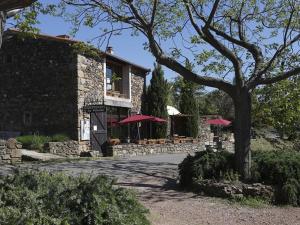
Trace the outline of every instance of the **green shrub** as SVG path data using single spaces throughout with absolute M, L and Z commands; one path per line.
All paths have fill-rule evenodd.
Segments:
M 252 166 L 251 170 L 252 178 L 251 182 L 259 182 L 274 186 L 276 188 L 275 199 L 275 203 L 284 204 L 300 205 L 300 153 L 293 151 L 258 151 L 253 153 L 252 160 Z M 195 154 L 195 156 L 187 156 L 179 166 L 179 176 L 180 184 L 185 188 L 192 188 L 194 183 L 195 182 L 200 179 L 214 179 L 218 180 L 222 179 L 227 180 L 237 180 L 238 178 L 234 170 L 234 154 L 223 152 L 214 153 L 214 152 L 203 151 Z
M 51 137 L 51 141 L 56 142 L 62 142 L 70 140 L 69 136 L 65 134 L 56 134 Z
M 32 225 L 124 225 L 148 225 L 149 223 L 145 215 L 147 211 L 137 200 L 134 194 L 130 191 L 123 188 L 115 187 L 114 182 L 105 176 L 98 176 L 94 178 L 84 176 L 76 177 L 67 176 L 62 174 L 51 175 L 45 172 L 40 173 L 30 173 L 18 174 L 0 179 L 0 220 L 3 225 L 19 224 Z
M 186 188 L 190 187 L 195 180 L 210 179 L 214 179 L 218 180 L 223 179 L 227 179 L 234 180 L 238 179 L 233 171 L 233 163 L 234 158 L 233 154 L 226 152 L 215 153 L 211 151 L 204 151 L 195 153 L 195 156 L 188 155 L 179 166 L 179 170 L 180 184 L 181 186 Z
M 37 135 L 28 135 L 24 136 L 21 136 L 17 137 L 17 141 L 21 142 L 23 146 L 23 147 L 28 149 L 42 151 L 45 143 L 51 141 L 51 138 L 47 136 Z
M 65 134 L 56 134 L 52 136 L 52 137 L 40 135 L 29 135 L 21 136 L 17 137 L 17 140 L 22 143 L 23 147 L 27 149 L 34 150 L 43 151 L 43 150 L 45 143 L 47 143 L 51 141 L 57 142 L 61 142 L 66 141 L 71 139 Z
M 283 186 L 281 189 L 281 193 L 280 194 L 278 193 L 277 199 L 281 199 L 281 203 L 288 204 L 296 206 L 299 204 L 300 206 L 300 186 L 299 182 L 295 179 L 289 179 Z
M 276 202 L 282 204 L 292 204 L 294 205 L 300 202 L 300 153 L 291 151 L 277 151 L 275 152 L 257 152 L 253 153 L 252 162 L 252 172 L 253 182 L 263 182 L 274 186 L 277 188 L 276 195 Z

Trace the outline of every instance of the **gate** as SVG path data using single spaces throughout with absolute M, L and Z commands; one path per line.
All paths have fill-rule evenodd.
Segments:
M 103 153 L 105 156 L 106 151 L 107 139 L 107 115 L 106 111 L 102 110 L 104 111 L 97 111 L 91 112 L 90 116 L 91 124 L 90 128 L 91 130 L 90 135 L 91 133 L 91 143 L 92 149 Z

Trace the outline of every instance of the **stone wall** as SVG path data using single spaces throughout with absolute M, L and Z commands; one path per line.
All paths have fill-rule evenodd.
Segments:
M 21 162 L 21 155 L 20 146 L 15 139 L 9 139 L 8 141 L 0 140 L 0 163 L 4 163 L 9 164 L 14 163 Z
M 131 110 L 131 111 L 135 113 L 139 113 L 141 112 L 141 108 L 142 98 L 144 88 L 145 76 L 140 75 L 136 75 L 139 73 L 133 71 L 133 72 L 131 75 L 131 101 L 133 106 Z
M 74 139 L 77 135 L 76 131 L 77 111 L 77 96 L 76 92 L 77 86 L 77 58 L 69 41 L 55 40 L 55 38 L 44 38 L 18 37 L 14 35 L 12 37 L 5 40 L 0 51 L 0 131 L 23 134 L 36 133 L 50 135 L 56 133 L 66 133 Z
M 77 55 L 78 61 L 77 65 L 78 75 L 77 94 L 78 102 L 77 107 L 78 115 L 78 119 L 76 120 L 77 124 L 77 140 L 80 141 L 80 145 L 82 148 L 89 149 L 90 147 L 90 141 L 81 141 L 80 133 L 81 121 L 85 120 L 90 121 L 90 113 L 84 110 L 84 106 L 98 104 L 102 104 L 104 96 L 104 80 L 103 63 L 101 59 L 95 59 L 86 57 L 82 55 Z
M 152 154 L 177 153 L 190 153 L 198 151 L 202 151 L 205 150 L 205 145 L 201 143 L 183 143 L 175 144 L 171 143 L 167 143 L 165 144 L 149 144 L 145 145 L 131 144 L 126 144 L 110 146 L 108 148 L 108 154 L 111 156 L 125 157 L 128 156 L 148 155 Z
M 194 184 L 196 191 L 203 192 L 208 195 L 210 196 L 226 198 L 230 198 L 253 197 L 259 197 L 268 200 L 272 200 L 274 196 L 274 189 L 272 186 L 264 185 L 260 183 L 249 184 L 238 182 L 231 182 L 227 181 L 219 182 L 211 180 L 202 180 Z
M 79 157 L 81 153 L 83 150 L 81 147 L 81 146 L 78 141 L 67 141 L 65 142 L 49 142 L 46 147 L 47 151 L 49 151 L 49 153 L 67 157 Z

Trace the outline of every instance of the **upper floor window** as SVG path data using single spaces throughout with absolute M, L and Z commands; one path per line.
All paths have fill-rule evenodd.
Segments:
M 117 92 L 121 93 L 122 91 L 122 67 L 117 65 L 109 64 L 107 64 L 106 69 L 106 88 L 108 92 Z

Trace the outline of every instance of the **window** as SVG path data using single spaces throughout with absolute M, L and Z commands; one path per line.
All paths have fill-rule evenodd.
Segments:
M 122 67 L 120 66 L 109 64 L 107 64 L 106 69 L 106 87 L 107 91 L 123 92 L 122 91 Z
M 32 121 L 32 114 L 29 112 L 24 112 L 23 115 L 23 121 L 24 125 L 31 125 Z

